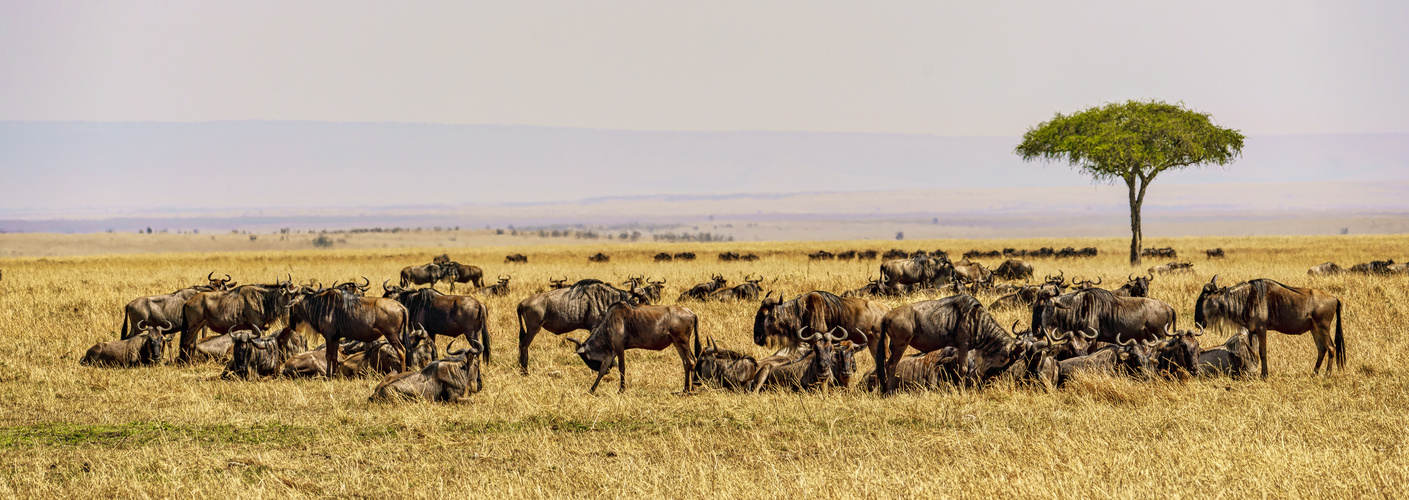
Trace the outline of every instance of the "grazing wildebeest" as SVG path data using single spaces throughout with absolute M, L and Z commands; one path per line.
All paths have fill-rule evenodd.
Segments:
M 253 331 L 241 330 L 227 334 L 232 341 L 232 357 L 221 376 L 224 379 L 238 378 L 243 379 L 271 377 L 278 375 L 281 367 L 286 360 L 306 350 L 306 340 L 291 329 L 285 328 L 266 337 L 261 337 L 263 332 L 255 325 Z
M 909 253 L 905 251 L 898 249 L 892 248 L 884 253 L 881 257 L 887 260 L 898 259 L 902 259 L 909 258 Z
M 857 259 L 874 260 L 878 257 L 878 250 L 869 250 L 861 251 L 857 253 Z
M 960 378 L 968 384 L 998 375 L 1005 370 L 1022 354 L 1024 346 L 998 324 L 976 299 L 968 295 L 959 295 L 936 300 L 918 302 L 895 308 L 884 316 L 882 345 L 889 344 L 885 363 L 876 366 L 885 366 L 887 392 L 894 391 L 898 382 L 894 371 L 909 346 L 924 353 L 952 346 L 956 348 L 959 359 L 967 359 L 970 351 L 976 353 L 974 366 L 962 365 Z
M 744 280 L 746 283 L 727 288 L 721 288 L 710 293 L 706 296 L 706 300 L 713 301 L 728 302 L 726 301 L 758 300 L 761 289 L 759 284 L 763 279 L 760 275 L 752 279 L 746 275 Z
M 965 259 L 952 264 L 955 276 L 961 276 L 970 283 L 974 283 L 979 282 L 991 274 L 981 263 L 969 261 L 967 257 Z
M 640 288 L 639 292 L 645 299 L 647 304 L 657 304 L 660 302 L 666 280 L 662 279 L 658 281 L 652 281 L 646 280 L 647 285 Z
M 897 388 L 903 390 L 909 389 L 920 390 L 936 389 L 958 381 L 959 361 L 956 347 L 946 347 L 926 353 L 918 353 L 905 357 L 898 362 L 896 368 Z M 884 389 L 874 369 L 863 378 L 866 388 L 872 391 Z
M 473 287 L 478 288 L 484 287 L 483 280 L 483 271 L 479 266 L 461 264 L 457 262 L 450 261 L 443 264 L 443 279 L 449 282 L 453 294 L 456 283 L 470 283 Z
M 620 290 L 596 279 L 584 279 L 568 287 L 544 292 L 524 299 L 517 305 L 517 316 L 519 324 L 519 361 L 522 374 L 528 375 L 528 354 L 531 343 L 541 329 L 559 335 L 581 329 L 591 330 L 597 326 L 611 305 L 638 296 L 628 291 Z
M 1033 277 L 1034 271 L 1031 264 L 1015 259 L 1009 259 L 1001 263 L 997 268 L 993 270 L 992 274 L 1002 279 L 1014 280 L 1029 279 Z
M 375 389 L 369 401 L 390 401 L 422 398 L 438 402 L 468 402 L 468 396 L 479 392 L 484 388 L 480 372 L 479 347 L 475 341 L 470 341 L 470 348 L 451 351 L 447 350 L 448 357 L 434 361 L 419 371 L 406 372 L 388 376 Z
M 1104 289 L 1088 287 L 1055 297 L 1051 290 L 1038 293 L 1038 300 L 1033 303 L 1032 323 L 1039 332 L 1052 327 L 1059 331 L 1099 331 L 1098 341 L 1115 342 L 1118 336 L 1135 340 L 1163 339 L 1167 332 L 1175 330 L 1177 316 L 1173 307 L 1157 299 L 1142 297 L 1119 297 Z
M 428 284 L 433 288 L 437 282 L 442 281 L 445 275 L 447 269 L 443 266 L 435 264 L 426 264 L 417 266 L 408 266 L 402 269 L 400 273 L 400 287 L 407 287 L 411 285 L 423 285 Z
M 673 258 L 676 260 L 692 261 L 696 259 L 696 255 L 692 252 L 682 252 L 674 254 Z
M 1212 249 L 1207 249 L 1205 252 L 1208 259 L 1217 258 L 1225 258 L 1225 251 L 1221 248 L 1216 248 Z
M 857 255 L 857 250 L 848 250 L 846 251 L 838 252 L 835 258 L 845 260 L 855 259 Z
M 1118 297 L 1148 297 L 1149 285 L 1154 279 L 1153 273 L 1146 277 L 1134 278 L 1133 274 L 1129 274 L 1127 283 L 1117 289 L 1111 292 Z
M 884 286 L 891 289 L 897 289 L 902 285 L 906 286 L 917 285 L 924 287 L 939 287 L 951 282 L 954 276 L 954 268 L 948 261 L 929 257 L 918 257 L 911 259 L 899 259 L 883 261 L 880 266 L 881 281 Z
M 400 303 L 409 315 L 408 320 L 410 324 L 419 325 L 432 336 L 463 337 L 467 340 L 479 340 L 486 364 L 491 361 L 491 344 L 488 330 L 489 312 L 487 307 L 474 297 L 463 295 L 447 295 L 432 289 L 407 290 L 399 287 L 388 287 L 384 281 L 384 297 Z M 405 343 L 408 349 L 412 346 L 408 336 Z
M 1170 262 L 1165 264 L 1154 266 L 1148 269 L 1149 274 L 1157 273 L 1162 274 L 1190 274 L 1194 272 L 1192 268 L 1192 263 L 1188 262 Z
M 298 297 L 289 308 L 288 328 L 296 330 L 305 323 L 324 337 L 325 345 L 338 346 L 342 339 L 370 342 L 378 338 L 385 338 L 401 355 L 400 371 L 405 371 L 406 351 L 401 342 L 402 334 L 408 330 L 409 313 L 405 307 L 395 300 L 388 298 L 358 297 L 341 290 L 332 289 Z M 339 349 L 330 348 L 326 350 L 328 377 L 333 378 L 337 369 Z
M 763 346 L 773 341 L 780 341 L 786 346 L 793 346 L 798 340 L 797 333 L 805 327 L 814 332 L 830 332 L 839 326 L 849 334 L 846 340 L 850 340 L 853 344 L 866 345 L 877 365 L 883 363 L 881 319 L 892 309 L 886 304 L 855 297 L 842 297 L 823 291 L 813 291 L 800 295 L 792 300 L 784 301 L 782 296 L 773 297 L 773 291 L 763 298 L 755 316 L 753 339 L 756 345 Z
M 499 275 L 497 283 L 488 286 L 476 288 L 470 294 L 479 295 L 506 296 L 510 294 L 510 283 L 511 276 L 503 275 Z M 489 346 L 486 343 L 486 348 Z
M 125 339 L 97 343 L 88 350 L 80 360 L 80 364 L 130 367 L 138 365 L 152 365 L 161 363 L 165 339 L 164 332 L 172 328 L 169 322 L 162 327 L 150 326 L 144 321 L 135 325 L 135 331 L 142 332 Z
M 847 334 L 842 327 L 838 327 L 829 332 L 815 332 L 811 335 L 804 336 L 803 332 L 808 328 L 804 326 L 797 334 L 797 340 L 807 347 L 792 354 L 782 351 L 759 362 L 759 366 L 752 383 L 752 389 L 755 393 L 764 386 L 787 388 L 794 390 L 807 390 L 820 386 L 824 388 L 840 381 L 836 377 L 838 370 L 835 342 L 846 338 Z
M 758 361 L 753 357 L 734 351 L 719 348 L 713 338 L 708 338 L 702 351 L 696 355 L 695 376 L 696 382 L 713 385 L 727 390 L 748 390 L 751 382 L 758 369 Z
M 528 263 L 528 258 L 524 254 L 514 254 L 506 255 L 504 263 Z
M 245 285 L 226 291 L 201 292 L 191 297 L 182 307 L 186 328 L 181 332 L 178 362 L 190 362 L 199 333 L 206 328 L 216 333 L 226 333 L 234 330 L 249 329 L 255 326 L 267 329 L 276 321 L 287 314 L 288 303 L 299 288 L 289 282 L 285 281 L 272 288 L 258 285 Z
M 736 261 L 740 260 L 741 256 L 737 252 L 727 251 L 718 254 L 719 260 L 727 262 L 732 261 Z
M 609 372 L 614 362 L 618 369 L 620 378 L 619 392 L 624 392 L 626 387 L 625 351 L 631 349 L 662 350 L 673 345 L 681 359 L 684 371 L 684 382 L 682 393 L 688 393 L 692 390 L 695 361 L 695 353 L 701 351 L 698 329 L 698 320 L 694 313 L 687 308 L 676 306 L 635 305 L 633 301 L 620 301 L 610 306 L 589 337 L 584 342 L 573 338 L 567 338 L 578 345 L 576 352 L 587 366 L 599 374 L 588 393 L 594 393 L 603 376 Z M 691 334 L 694 334 L 694 350 L 689 343 Z
M 756 254 L 752 253 L 748 253 L 740 256 L 739 259 L 740 261 L 749 262 L 757 261 L 760 258 Z
M 653 257 L 656 262 L 668 262 L 673 260 L 672 254 L 665 252 L 660 252 Z
M 829 260 L 835 258 L 835 254 L 824 250 L 819 250 L 819 251 L 808 254 L 809 259 L 814 260 Z
M 589 256 L 588 260 L 591 262 L 601 263 L 610 261 L 610 256 L 600 252 L 596 253 L 596 254 Z
M 1332 262 L 1328 262 L 1309 268 L 1308 275 L 1319 276 L 1330 276 L 1339 275 L 1344 272 L 1343 268 Z
M 1372 261 L 1368 263 L 1355 264 L 1349 268 L 1349 272 L 1358 274 L 1377 275 L 1392 274 L 1391 269 L 1395 262 L 1392 260 Z
M 1091 354 L 1059 361 L 1058 387 L 1064 385 L 1073 377 L 1079 374 L 1114 373 L 1124 372 L 1131 375 L 1147 374 L 1150 369 L 1149 351 L 1157 342 L 1140 342 L 1133 340 L 1118 340 L 1115 344 L 1108 345 Z
M 1266 331 L 1272 330 L 1291 335 L 1298 335 L 1311 331 L 1319 354 L 1312 374 L 1318 372 L 1328 353 L 1331 359 L 1327 366 L 1328 377 L 1333 366 L 1344 371 L 1345 357 L 1345 346 L 1341 321 L 1342 302 L 1336 297 L 1321 290 L 1287 286 L 1272 280 L 1256 279 L 1228 287 L 1218 287 L 1216 274 L 1209 283 L 1205 284 L 1195 304 L 1195 324 L 1210 326 L 1220 323 L 1248 329 L 1257 339 L 1262 378 L 1268 376 Z
M 1164 248 L 1144 248 L 1141 252 L 1141 257 L 1177 258 L 1177 252 L 1171 247 L 1166 247 Z
M 1227 339 L 1223 345 L 1202 351 L 1198 357 L 1199 376 L 1211 376 L 1226 375 L 1234 377 L 1241 377 L 1251 372 L 1258 362 L 1256 339 L 1245 329 L 1241 329 L 1238 333 Z
M 681 294 L 676 302 L 682 302 L 688 300 L 697 300 L 702 301 L 706 299 L 710 293 L 722 288 L 727 284 L 727 280 L 720 274 L 716 274 L 712 276 L 711 281 L 705 282 L 695 285 Z

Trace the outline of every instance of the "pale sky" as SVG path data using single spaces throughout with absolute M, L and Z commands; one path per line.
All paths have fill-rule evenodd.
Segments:
M 286 120 L 528 125 L 639 130 L 720 131 L 827 131 L 1011 137 L 1058 111 L 1069 112 L 1106 102 L 1144 98 L 1180 101 L 1248 134 L 1409 133 L 1409 1 L 1254 1 L 800 2 L 530 2 L 178 1 L 167 2 L 0 1 L 0 121 L 139 121 Z

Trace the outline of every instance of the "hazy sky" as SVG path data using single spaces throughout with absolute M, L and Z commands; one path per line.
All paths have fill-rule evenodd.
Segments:
M 1409 132 L 1409 2 L 1306 1 L 858 2 L 664 2 L 402 2 L 202 1 L 0 2 L 0 120 L 169 121 L 286 120 L 511 124 L 646 130 L 834 131 L 1013 136 L 1058 112 L 1137 97 L 1181 101 L 1249 134 Z

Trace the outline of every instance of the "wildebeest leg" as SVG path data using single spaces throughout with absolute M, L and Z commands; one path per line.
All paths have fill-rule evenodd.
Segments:
M 520 328 L 519 335 L 519 362 L 522 375 L 528 375 L 529 352 L 529 347 L 542 326 L 537 322 L 530 322 L 525 324 L 524 319 L 521 315 L 519 318 Z
M 873 357 L 874 363 L 873 372 L 880 374 L 875 389 L 884 392 L 886 388 L 884 384 L 886 380 L 884 376 L 886 363 L 885 358 L 884 347 L 881 342 L 884 336 L 879 334 L 867 337 L 867 346 Z
M 617 365 L 619 372 L 620 379 L 619 389 L 619 393 L 624 393 L 626 388 L 625 362 L 624 351 L 625 350 L 624 345 L 615 351 L 615 356 L 618 362 Z M 686 388 L 688 389 L 688 384 Z
M 193 324 L 188 321 L 187 328 L 181 332 L 180 349 L 177 361 L 179 363 L 189 363 L 193 361 L 195 348 L 198 339 L 197 335 L 204 327 L 203 322 L 197 322 Z
M 1263 379 L 1267 379 L 1269 372 L 1267 354 L 1267 343 L 1266 339 L 1267 331 L 1266 327 L 1259 325 L 1255 334 L 1259 343 L 1258 347 L 1261 367 L 1261 375 Z
M 890 339 L 890 349 L 886 356 L 885 366 L 886 394 L 893 393 L 896 389 L 898 385 L 898 377 L 896 372 L 899 362 L 903 359 L 903 355 L 909 344 L 909 337 L 902 339 Z
M 1312 331 L 1317 350 L 1317 358 L 1315 366 L 1313 370 L 1313 375 L 1318 374 L 1323 361 L 1327 357 L 1329 349 L 1328 344 L 1329 339 L 1327 333 L 1323 330 L 1319 324 L 1313 324 Z M 1326 364 L 1327 371 L 1325 375 L 1329 377 L 1334 365 L 1334 354 L 1331 354 L 1331 361 Z
M 752 387 L 750 392 L 757 393 L 764 384 L 772 370 L 773 366 L 771 363 L 760 365 L 751 382 Z
M 675 346 L 681 359 L 684 370 L 684 388 L 681 394 L 688 394 L 692 392 L 694 368 L 696 362 L 689 346 L 683 342 L 676 342 Z
M 325 335 L 326 371 L 326 376 L 330 379 L 335 378 L 338 366 L 338 355 L 340 348 L 338 341 L 339 339 L 333 336 Z

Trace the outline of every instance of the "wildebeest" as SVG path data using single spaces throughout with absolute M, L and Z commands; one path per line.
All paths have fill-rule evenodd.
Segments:
M 463 337 L 467 340 L 479 340 L 486 363 L 491 361 L 491 342 L 488 330 L 489 314 L 488 307 L 474 297 L 463 295 L 447 295 L 432 289 L 407 290 L 397 287 L 388 287 L 384 282 L 384 297 L 394 300 L 403 306 L 408 314 L 408 323 L 418 325 L 429 333 L 432 339 L 436 336 Z M 408 348 L 412 345 L 408 337 L 406 344 Z
M 223 279 L 213 278 L 213 272 L 207 276 L 208 284 L 185 288 L 168 294 L 146 296 L 133 299 L 124 307 L 124 319 L 121 329 L 120 338 L 127 339 L 139 332 L 135 327 L 139 322 L 145 321 L 150 324 L 167 323 L 171 325 L 168 335 L 183 332 L 186 326 L 183 309 L 185 302 L 198 293 L 210 291 L 224 291 L 234 284 L 228 275 Z
M 719 260 L 727 262 L 732 261 L 736 261 L 740 260 L 741 256 L 737 252 L 727 251 L 718 254 Z
M 896 365 L 897 388 L 903 390 L 909 389 L 922 390 L 935 389 L 958 381 L 959 367 L 959 359 L 957 355 L 957 349 L 951 346 L 925 353 L 918 353 L 903 357 Z M 873 370 L 864 377 L 866 388 L 872 391 L 883 389 L 877 370 Z
M 756 345 L 763 346 L 773 341 L 780 341 L 785 345 L 791 346 L 797 342 L 797 333 L 805 327 L 814 332 L 830 332 L 839 327 L 849 335 L 845 338 L 853 343 L 866 345 L 877 365 L 883 363 L 885 354 L 881 350 L 881 320 L 891 309 L 885 304 L 855 297 L 841 297 L 825 291 L 813 291 L 802 294 L 791 300 L 784 301 L 782 296 L 773 297 L 773 291 L 763 298 L 754 319 L 753 338 Z
M 560 279 L 556 278 L 549 278 L 550 285 L 549 289 L 559 289 L 567 287 L 566 281 L 569 279 L 566 276 Z
M 452 261 L 442 264 L 444 271 L 444 279 L 450 283 L 452 294 L 454 290 L 456 283 L 470 283 L 476 288 L 480 288 L 484 287 L 483 280 L 483 271 L 479 266 L 461 264 L 457 262 Z
M 284 328 L 265 337 L 258 326 L 254 326 L 253 331 L 243 330 L 231 332 L 228 335 L 233 342 L 232 357 L 221 376 L 225 379 L 239 378 L 244 379 L 269 377 L 278 375 L 283 364 L 289 358 L 306 350 L 306 340 L 292 329 Z
M 846 291 L 841 294 L 842 297 L 855 297 L 878 296 L 890 294 L 892 292 L 884 286 L 879 278 L 873 278 L 868 280 L 868 284 L 859 288 Z
M 884 253 L 881 257 L 888 260 L 897 259 L 902 259 L 909 258 L 909 253 L 903 250 L 897 249 L 892 248 Z
M 752 253 L 748 253 L 740 256 L 739 259 L 740 261 L 749 262 L 753 262 L 759 260 L 759 258 L 756 254 Z
M 436 264 L 426 264 L 415 266 L 408 266 L 402 269 L 400 273 L 400 287 L 407 287 L 411 285 L 424 285 L 428 284 L 433 288 L 437 282 L 442 281 L 446 274 L 447 269 L 444 266 Z
M 1251 372 L 1258 362 L 1258 350 L 1256 338 L 1252 336 L 1246 329 L 1240 329 L 1238 333 L 1227 339 L 1223 345 L 1202 351 L 1198 357 L 1199 376 L 1212 376 L 1225 375 L 1235 377 L 1241 377 Z
M 1392 273 L 1391 269 L 1395 264 L 1393 260 L 1372 261 L 1368 263 L 1355 264 L 1349 268 L 1349 272 L 1358 274 L 1377 275 L 1383 275 Z
M 629 291 L 620 290 L 596 279 L 584 279 L 568 287 L 540 293 L 522 300 L 517 307 L 517 316 L 519 324 L 519 361 L 522 374 L 528 375 L 529 347 L 540 330 L 546 330 L 556 335 L 560 335 L 579 329 L 591 330 L 596 327 L 612 304 L 638 297 Z
M 673 255 L 673 259 L 677 260 L 692 261 L 696 259 L 696 255 L 692 252 L 680 252 Z
M 895 290 L 900 286 L 918 285 L 924 287 L 939 287 L 949 283 L 954 277 L 954 267 L 947 261 L 930 257 L 917 257 L 912 259 L 899 259 L 883 261 L 880 265 L 881 282 L 885 287 Z
M 152 365 L 161 363 L 165 339 L 164 333 L 172 328 L 169 322 L 160 328 L 142 321 L 135 325 L 134 331 L 140 332 L 126 339 L 100 342 L 89 348 L 80 360 L 80 364 L 130 367 L 140 365 Z
M 601 263 L 610 261 L 610 256 L 600 252 L 589 256 L 588 260 L 591 262 Z
M 857 253 L 857 259 L 873 260 L 878 257 L 878 251 L 874 250 L 865 250 Z
M 277 320 L 287 314 L 287 309 L 298 287 L 285 281 L 272 288 L 258 285 L 245 285 L 226 291 L 201 292 L 188 299 L 182 309 L 186 327 L 181 334 L 178 361 L 187 363 L 191 360 L 198 335 L 205 327 L 216 333 L 226 333 L 234 330 L 249 329 L 255 326 L 267 329 Z
M 834 384 L 843 386 L 847 385 L 837 379 L 838 369 L 835 343 L 849 336 L 842 327 L 838 327 L 828 332 L 814 332 L 810 335 L 803 336 L 804 326 L 797 334 L 798 341 L 808 347 L 793 354 L 776 354 L 761 361 L 752 383 L 752 389 L 755 393 L 764 386 L 787 388 L 794 390 L 807 390 L 820 386 L 824 387 Z
M 1208 259 L 1217 258 L 1225 258 L 1225 253 L 1224 249 L 1220 248 L 1214 248 L 1205 250 L 1206 255 Z
M 988 309 L 993 310 L 1024 308 L 1029 307 L 1036 299 L 1040 289 L 1038 286 L 1030 285 L 1025 285 L 1012 292 L 1001 296 L 988 306 Z
M 846 251 L 838 252 L 835 258 L 845 260 L 855 259 L 857 255 L 857 250 L 848 250 Z
M 824 250 L 819 250 L 819 251 L 808 254 L 809 259 L 814 260 L 829 260 L 835 258 L 835 254 Z
M 358 297 L 341 290 L 332 289 L 301 296 L 289 308 L 288 328 L 296 329 L 305 324 L 321 334 L 328 346 L 338 346 L 342 339 L 370 342 L 380 337 L 386 339 L 401 355 L 400 371 L 405 371 L 406 352 L 400 338 L 408 329 L 409 312 L 401 303 L 389 298 Z M 333 378 L 337 369 L 339 349 L 330 348 L 326 350 L 328 377 Z
M 1186 373 L 1192 376 L 1199 376 L 1200 343 L 1197 337 L 1204 335 L 1202 331 L 1182 330 L 1173 334 L 1161 344 L 1154 346 L 1152 354 L 1157 372 L 1169 375 L 1181 376 Z
M 1141 343 L 1134 340 L 1122 340 L 1118 338 L 1116 343 L 1104 347 L 1091 354 L 1059 361 L 1058 386 L 1064 385 L 1078 374 L 1114 373 L 1124 372 L 1131 375 L 1147 374 L 1150 370 L 1150 361 L 1148 351 L 1156 342 Z
M 1190 274 L 1194 272 L 1192 268 L 1192 263 L 1188 262 L 1170 262 L 1165 264 L 1154 266 L 1148 269 L 1149 274 Z
M 894 391 L 899 380 L 895 379 L 896 368 L 908 346 L 924 353 L 952 346 L 956 348 L 959 359 L 967 359 L 971 350 L 976 354 L 973 367 L 961 366 L 960 377 L 967 384 L 997 375 L 1008 368 L 1022 352 L 1024 346 L 998 324 L 976 299 L 968 295 L 958 295 L 941 299 L 918 302 L 895 308 L 884 316 L 882 345 L 888 344 L 886 355 L 885 369 L 887 392 Z
M 1007 259 L 996 268 L 991 273 L 998 278 L 1012 280 L 1029 279 L 1033 277 L 1034 270 L 1031 264 L 1015 259 Z
M 706 299 L 709 294 L 724 287 L 728 282 L 721 274 L 716 274 L 711 277 L 711 281 L 700 283 L 691 287 L 681 294 L 676 302 L 682 302 L 688 300 L 695 300 L 702 301 Z
M 218 335 L 198 339 L 194 353 L 194 361 L 227 361 L 232 357 L 233 351 L 233 341 L 229 333 Z
M 1176 312 L 1172 306 L 1156 299 L 1143 297 L 1119 297 L 1107 290 L 1091 287 L 1056 296 L 1053 290 L 1045 290 L 1039 293 L 1032 307 L 1032 322 L 1036 331 L 1045 331 L 1048 327 L 1060 331 L 1099 331 L 1098 341 L 1115 342 L 1118 337 L 1136 340 L 1161 339 L 1176 327 Z
M 662 252 L 654 255 L 654 261 L 659 262 L 668 262 L 673 260 L 672 254 L 666 252 Z
M 509 284 L 511 277 L 506 275 L 500 275 L 496 284 L 477 288 L 471 291 L 471 294 L 479 295 L 506 296 L 510 294 L 510 286 Z
M 747 390 L 751 388 L 750 384 L 758 370 L 758 361 L 753 357 L 734 351 L 719 348 L 714 339 L 710 338 L 705 343 L 703 350 L 696 355 L 695 374 L 695 382 L 707 384 L 730 390 Z
M 384 373 L 395 373 L 395 367 L 399 361 L 396 351 L 384 341 L 380 340 L 369 343 L 353 341 L 342 343 L 339 347 L 343 356 L 347 357 L 340 361 L 339 373 L 345 376 L 357 375 L 356 371 L 368 368 Z M 325 345 L 295 355 L 286 360 L 279 369 L 280 376 L 288 378 L 323 377 L 327 374 Z M 437 349 L 432 337 L 417 325 L 406 337 L 407 359 L 408 370 L 420 370 L 438 357 Z M 365 352 L 375 346 L 376 350 L 372 363 L 367 363 Z M 353 356 L 362 361 L 353 366 Z
M 974 283 L 979 282 L 990 276 L 991 272 L 980 263 L 976 262 L 970 262 L 967 257 L 965 259 L 952 264 L 955 276 L 961 276 L 970 283 Z
M 471 340 L 469 348 L 446 352 L 449 356 L 433 362 L 421 370 L 390 375 L 378 384 L 369 400 L 374 401 L 383 401 L 407 399 L 426 399 L 438 402 L 467 402 L 470 395 L 480 392 L 484 388 L 480 372 L 479 347 L 477 342 Z
M 528 258 L 524 254 L 514 254 L 506 255 L 504 263 L 528 263 Z
M 1344 272 L 1343 268 L 1332 262 L 1328 262 L 1309 268 L 1308 275 L 1319 276 L 1328 276 L 1339 275 Z
M 340 289 L 359 296 L 365 295 L 365 292 L 370 288 L 370 280 L 364 276 L 363 278 L 364 282 L 363 284 L 357 284 L 355 281 L 343 283 L 335 283 L 331 288 Z
M 1146 277 L 1134 278 L 1133 274 L 1129 274 L 1127 283 L 1112 292 L 1115 296 L 1122 297 L 1147 297 L 1150 283 L 1154 280 L 1154 275 L 1150 274 Z
M 1345 348 L 1341 319 L 1341 301 L 1336 297 L 1321 290 L 1287 286 L 1272 280 L 1256 279 L 1228 287 L 1218 287 L 1216 274 L 1209 283 L 1205 284 L 1195 304 L 1195 324 L 1208 326 L 1221 323 L 1247 329 L 1255 336 L 1261 365 L 1261 373 L 1264 378 L 1268 375 L 1266 331 L 1272 330 L 1291 335 L 1297 335 L 1311 331 L 1319 354 L 1312 374 L 1318 372 L 1328 353 L 1331 359 L 1327 366 L 1328 377 L 1332 366 L 1344 370 Z M 1330 335 L 1334 327 L 1334 338 Z
M 436 264 L 441 265 L 451 262 L 448 254 L 444 253 L 438 256 L 432 258 L 432 263 Z
M 1142 258 L 1146 257 L 1177 258 L 1177 252 L 1171 247 L 1167 247 L 1163 248 L 1143 248 L 1140 253 Z
M 737 285 L 733 287 L 723 288 L 713 291 L 706 296 L 706 300 L 723 302 L 748 300 L 746 301 L 758 300 L 761 289 L 759 284 L 763 279 L 760 275 L 750 280 L 750 276 L 745 276 L 745 283 Z
M 625 392 L 626 384 L 625 351 L 631 349 L 662 350 L 673 345 L 681 359 L 684 371 L 684 382 L 682 393 L 688 393 L 692 390 L 695 361 L 695 353 L 701 351 L 698 329 L 698 320 L 695 314 L 687 308 L 676 306 L 637 305 L 630 301 L 621 301 L 610 306 L 599 323 L 591 330 L 591 334 L 584 342 L 573 338 L 567 338 L 578 345 L 576 352 L 587 366 L 598 374 L 588 393 L 594 393 L 603 376 L 610 371 L 614 362 L 618 369 L 620 378 L 619 392 Z M 694 333 L 694 349 L 688 342 Z
M 645 299 L 647 304 L 657 304 L 660 302 L 666 280 L 662 279 L 658 281 L 652 281 L 648 279 L 646 281 L 647 285 L 640 288 L 639 292 Z
M 984 251 L 978 250 L 970 250 L 961 255 L 966 260 L 976 258 L 998 258 L 1002 257 L 1001 251 L 995 250 Z

